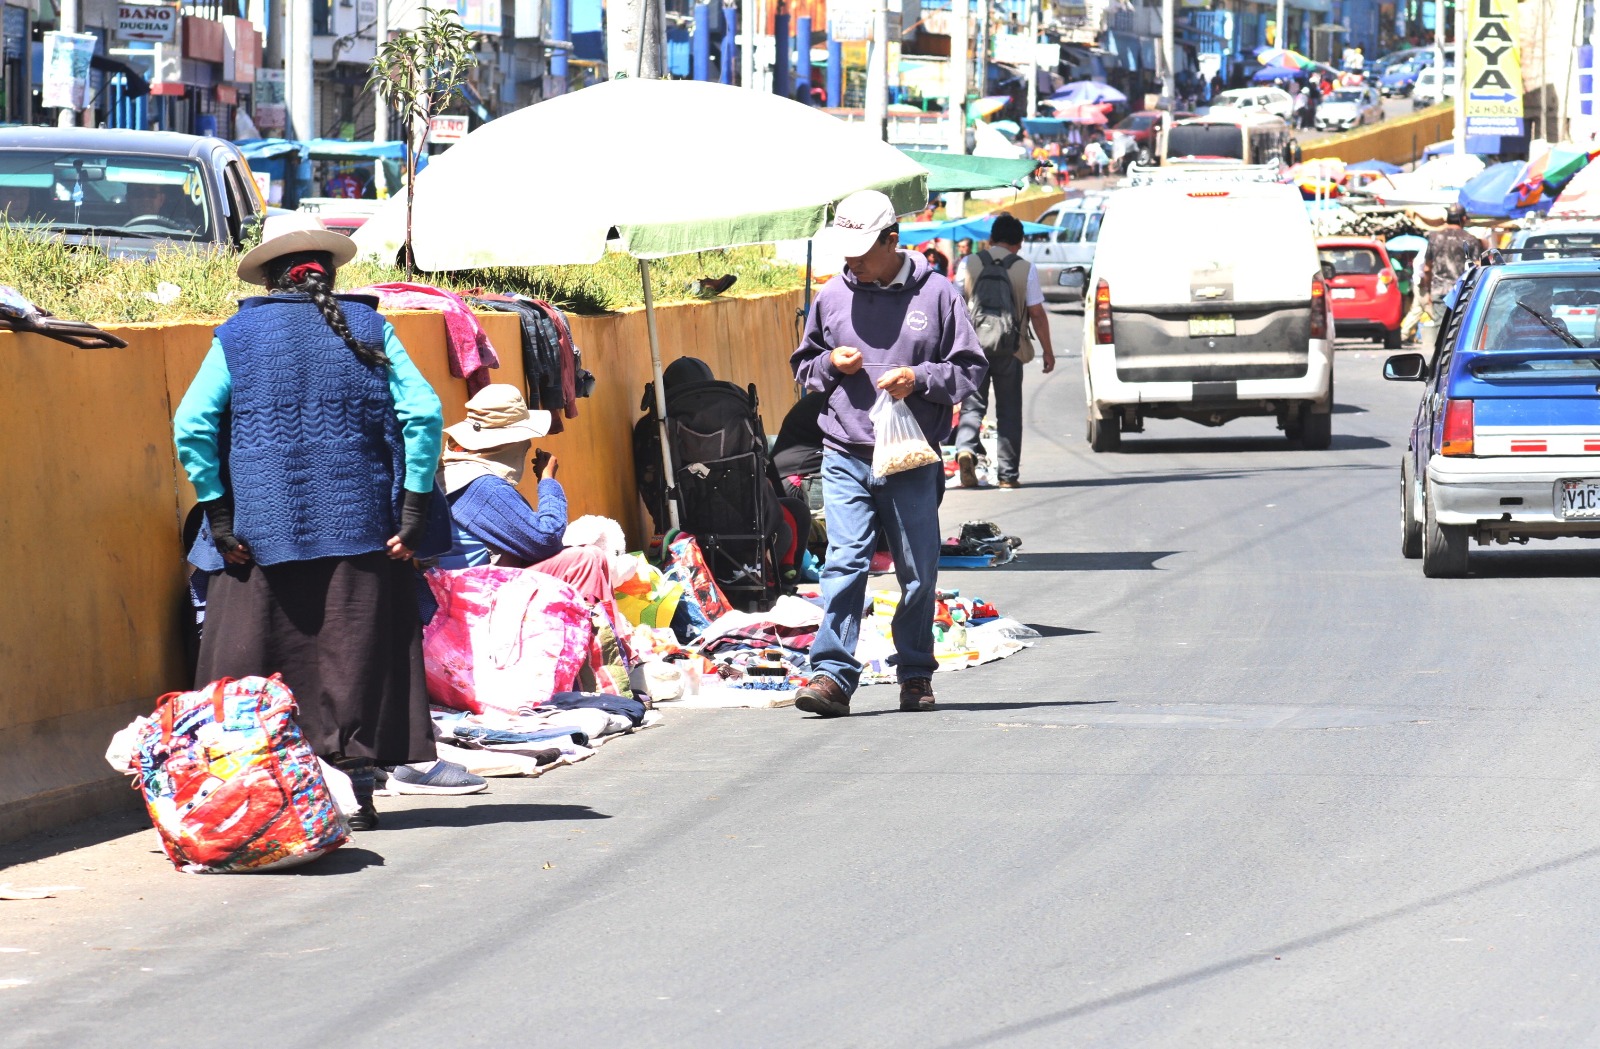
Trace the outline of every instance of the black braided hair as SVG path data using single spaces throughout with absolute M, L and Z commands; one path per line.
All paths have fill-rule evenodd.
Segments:
M 284 255 L 267 263 L 268 288 L 275 293 L 306 294 L 317 307 L 330 327 L 364 364 L 388 366 L 389 361 L 381 347 L 370 345 L 358 339 L 350 329 L 342 308 L 333 294 L 333 274 L 335 269 L 331 254 L 326 252 L 298 252 Z M 298 281 L 290 280 L 289 271 L 295 266 L 310 262 L 321 264 L 325 272 L 309 271 Z

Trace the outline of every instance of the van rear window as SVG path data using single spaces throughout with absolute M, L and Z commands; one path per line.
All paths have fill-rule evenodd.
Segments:
M 1244 159 L 1243 131 L 1238 125 L 1223 123 L 1176 124 L 1168 132 L 1166 152 L 1168 156 L 1178 158 L 1193 158 L 1210 157 Z

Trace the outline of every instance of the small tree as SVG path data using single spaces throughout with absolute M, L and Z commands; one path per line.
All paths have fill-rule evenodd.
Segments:
M 412 243 L 412 215 L 418 162 L 432 116 L 446 107 L 475 64 L 472 35 L 461 24 L 454 9 L 431 8 L 422 25 L 379 44 L 366 90 L 375 90 L 384 102 L 396 110 L 402 125 L 406 156 L 406 229 L 403 257 L 408 274 L 415 271 Z

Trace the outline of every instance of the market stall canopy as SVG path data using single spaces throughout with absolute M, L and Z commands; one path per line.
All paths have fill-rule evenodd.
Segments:
M 236 144 L 247 161 L 265 160 L 292 154 L 305 157 L 305 145 L 298 141 L 272 138 L 237 141 Z
M 1106 84 L 1095 81 L 1086 80 L 1070 83 L 1050 96 L 1049 101 L 1077 104 L 1110 102 L 1119 103 L 1127 101 L 1127 96 L 1122 92 Z
M 998 120 L 990 123 L 991 127 L 1008 135 L 1013 136 L 1019 135 L 1021 131 L 1021 127 L 1016 122 L 1009 120 Z
M 902 215 L 925 206 L 927 171 L 904 153 L 817 109 L 779 96 L 714 83 L 626 78 L 609 81 L 518 110 L 485 124 L 440 156 L 416 179 L 413 245 L 419 267 L 429 271 L 516 265 L 594 263 L 614 236 L 631 256 L 646 259 L 703 250 L 811 237 L 824 225 L 832 204 L 858 189 L 886 192 Z M 404 241 L 405 201 L 400 193 L 355 235 L 363 254 L 393 259 Z
M 1427 241 L 1425 237 L 1412 234 L 1407 234 L 1394 237 L 1385 242 L 1385 246 L 1389 252 L 1419 252 L 1426 249 Z
M 928 193 L 964 192 L 1014 186 L 1028 177 L 1038 164 L 1033 159 L 1011 159 L 909 150 L 904 150 L 905 154 L 928 171 Z
M 1265 67 L 1283 67 L 1303 71 L 1311 70 L 1317 67 L 1318 63 L 1299 53 L 1289 49 L 1264 47 L 1257 50 L 1256 55 L 1258 62 Z
M 1353 171 L 1371 171 L 1386 175 L 1398 174 L 1404 171 L 1402 167 L 1382 160 L 1370 159 L 1347 164 L 1347 169 Z
M 981 119 L 986 118 L 1000 111 L 1010 104 L 1012 97 L 1005 95 L 998 95 L 979 98 L 969 103 L 967 112 L 969 120 Z
M 1517 183 L 1518 189 L 1527 192 L 1539 191 L 1553 199 L 1558 196 L 1562 188 L 1600 152 L 1566 144 L 1550 147 L 1539 156 L 1530 161 Z
M 1562 191 L 1549 212 L 1550 218 L 1579 216 L 1588 217 L 1600 214 L 1600 165 L 1590 165 L 1573 176 Z
M 1092 125 L 1105 125 L 1108 121 L 1101 104 L 1048 101 L 1040 104 L 1050 107 L 1058 119 L 1077 124 Z
M 1385 177 L 1360 188 L 1360 192 L 1371 195 L 1384 204 L 1446 205 L 1457 202 L 1460 189 L 1485 169 L 1482 159 L 1470 154 L 1445 154 L 1418 166 L 1414 171 Z
M 1518 183 L 1527 166 L 1518 160 L 1493 165 L 1466 183 L 1459 192 L 1459 203 L 1470 215 L 1497 218 L 1517 218 L 1528 214 L 1547 210 L 1553 204 L 1536 188 L 1530 192 L 1519 188 Z
M 996 214 L 989 214 L 973 218 L 938 222 L 902 223 L 900 227 L 900 239 L 903 244 L 913 245 L 932 240 L 989 240 Z M 1022 225 L 1025 235 L 1056 233 L 1059 227 L 1023 220 Z
M 1296 67 L 1280 66 L 1267 66 L 1257 71 L 1252 78 L 1253 82 L 1264 83 L 1280 79 L 1289 80 L 1301 78 L 1305 75 L 1305 70 Z

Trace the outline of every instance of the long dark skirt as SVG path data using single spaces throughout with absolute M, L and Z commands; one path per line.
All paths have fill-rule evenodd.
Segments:
M 264 565 L 229 566 L 211 580 L 197 671 L 197 688 L 221 677 L 280 674 L 300 705 L 296 721 L 317 755 L 372 759 L 383 766 L 431 760 L 436 757 L 428 706 L 416 594 L 410 566 L 379 551 L 358 556 Z

